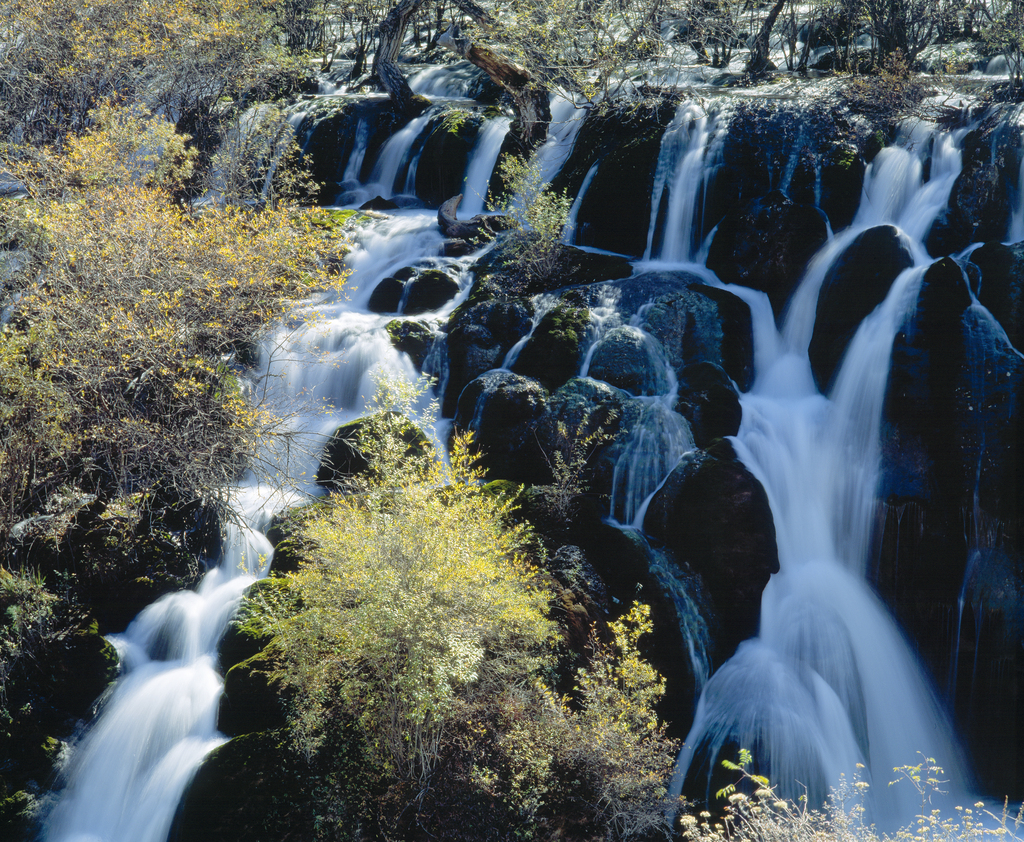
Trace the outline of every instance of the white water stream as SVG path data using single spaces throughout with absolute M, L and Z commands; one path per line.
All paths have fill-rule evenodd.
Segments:
M 889 830 L 907 822 L 920 807 L 920 796 L 911 786 L 888 786 L 896 768 L 933 756 L 945 770 L 951 799 L 967 794 L 961 758 L 952 731 L 910 647 L 865 579 L 880 462 L 879 428 L 894 335 L 915 303 L 928 260 L 920 241 L 945 202 L 960 165 L 957 135 L 936 135 L 930 180 L 923 182 L 920 154 L 925 144 L 883 150 L 868 169 L 861 208 L 853 226 L 833 239 L 810 264 L 779 333 L 768 306 L 753 307 L 757 375 L 752 389 L 741 397 L 743 420 L 734 444 L 738 455 L 766 489 L 775 521 L 780 567 L 763 592 L 759 636 L 744 643 L 708 682 L 680 759 L 676 792 L 695 761 L 708 773 L 726 746 L 753 748 L 764 771 L 787 798 L 808 794 L 814 804 L 844 777 L 868 781 L 868 819 Z M 898 276 L 884 302 L 861 324 L 844 357 L 834 387 L 827 397 L 817 392 L 807 356 L 818 292 L 830 266 L 860 232 L 883 222 L 899 226 L 918 263 Z M 733 289 L 749 301 L 752 294 Z

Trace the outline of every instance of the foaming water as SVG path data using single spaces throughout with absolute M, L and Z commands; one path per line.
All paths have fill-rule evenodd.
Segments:
M 687 775 L 707 778 L 727 747 L 749 747 L 781 795 L 822 800 L 843 775 L 870 783 L 866 799 L 870 820 L 889 830 L 908 822 L 920 807 L 920 797 L 912 787 L 887 786 L 895 767 L 917 764 L 923 754 L 945 767 L 950 800 L 967 794 L 963 761 L 949 724 L 907 641 L 865 580 L 880 463 L 879 428 L 894 335 L 914 306 L 928 260 L 919 241 L 941 209 L 960 165 L 956 137 L 934 139 L 931 180 L 923 181 L 919 152 L 910 146 L 881 152 L 867 174 L 862 204 L 853 227 L 833 238 L 810 264 L 779 332 L 768 306 L 752 307 L 757 373 L 752 389 L 741 397 L 742 423 L 734 444 L 738 456 L 765 488 L 775 521 L 780 567 L 763 592 L 759 636 L 746 642 L 708 681 L 680 759 L 674 786 L 680 792 Z M 885 300 L 862 323 L 847 350 L 829 396 L 817 392 L 807 356 L 818 291 L 832 264 L 858 234 L 875 224 L 897 224 L 917 261 L 894 281 Z

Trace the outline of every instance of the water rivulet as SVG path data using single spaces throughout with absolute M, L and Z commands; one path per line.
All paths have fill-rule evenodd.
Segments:
M 877 134 L 823 103 L 790 107 L 735 95 L 726 102 L 666 102 L 617 117 L 556 103 L 551 138 L 539 152 L 544 173 L 574 195 L 572 241 L 553 275 L 508 286 L 493 248 L 450 258 L 428 200 L 465 191 L 472 211 L 481 210 L 509 120 L 473 111 L 457 130 L 459 157 L 433 110 L 398 128 L 382 106 L 340 98 L 310 108 L 299 133 L 334 202 L 361 202 L 378 194 L 403 207 L 360 228 L 349 261 L 353 274 L 347 299 L 312 301 L 265 344 L 254 391 L 289 414 L 298 445 L 268 456 L 288 478 L 283 488 L 241 487 L 236 494 L 244 523 L 198 591 L 169 597 L 145 610 L 117 640 L 125 672 L 73 751 L 45 831 L 48 840 L 163 840 L 190 778 L 206 753 L 225 739 L 217 730 L 217 642 L 242 590 L 269 565 L 273 550 L 260 535 L 272 512 L 317 492 L 318 450 L 338 426 L 362 411 L 376 367 L 408 377 L 431 375 L 447 415 L 475 432 L 493 475 L 537 486 L 551 483 L 549 456 L 562 430 L 605 429 L 587 478 L 604 520 L 565 526 L 560 540 L 579 547 L 617 601 L 639 596 L 658 605 L 659 641 L 650 656 L 669 678 L 668 718 L 685 742 L 675 786 L 697 798 L 714 790 L 717 762 L 744 746 L 784 794 L 822 798 L 843 774 L 868 780 L 870 817 L 888 827 L 908 820 L 919 805 L 917 793 L 888 786 L 893 768 L 931 756 L 945 768 L 953 798 L 978 786 L 1019 795 L 1021 776 L 1009 761 L 992 769 L 990 751 L 1019 756 L 1016 703 L 1022 634 L 1014 603 L 1022 588 L 1016 412 L 1024 370 L 1014 346 L 1023 329 L 1024 248 L 999 242 L 1020 229 L 1018 170 L 1005 153 L 965 168 L 962 151 L 984 149 L 987 127 L 966 113 L 950 129 L 906 124 L 877 150 Z M 971 213 L 989 218 L 1004 208 L 1001 233 L 988 235 Z M 346 136 L 331 154 L 332 131 Z M 967 249 L 980 231 L 987 243 Z

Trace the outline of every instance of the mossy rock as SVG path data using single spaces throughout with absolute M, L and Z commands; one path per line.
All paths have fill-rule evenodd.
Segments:
M 285 727 L 287 723 L 286 711 L 291 692 L 278 674 L 283 667 L 283 661 L 278 653 L 265 650 L 231 667 L 225 675 L 224 693 L 220 701 L 217 726 L 220 731 L 231 736 Z
M 385 328 L 393 347 L 400 352 L 407 354 L 417 370 L 421 370 L 424 362 L 433 344 L 435 333 L 431 328 L 422 322 L 396 319 L 386 323 Z
M 316 484 L 326 488 L 345 488 L 351 478 L 366 471 L 370 467 L 367 455 L 358 445 L 360 435 L 366 423 L 366 419 L 358 419 L 339 427 L 325 447 L 316 476 Z M 407 423 L 402 434 L 403 439 L 407 445 L 407 455 L 424 454 L 429 447 L 429 442 L 424 432 L 411 423 Z
M 318 512 L 324 504 L 321 500 L 310 504 L 294 508 L 276 516 L 266 534 L 274 550 L 272 569 L 273 575 L 278 576 L 297 571 L 302 561 L 307 557 L 310 548 L 302 535 L 306 520 Z M 260 585 L 262 581 L 254 584 L 254 588 Z
M 537 379 L 549 390 L 557 389 L 578 373 L 590 320 L 590 314 L 588 309 L 560 303 L 543 316 L 512 366 L 513 372 Z
M 31 822 L 35 800 L 29 792 L 22 790 L 16 791 L 8 795 L 5 786 L 0 793 L 0 838 L 11 840 L 29 840 Z

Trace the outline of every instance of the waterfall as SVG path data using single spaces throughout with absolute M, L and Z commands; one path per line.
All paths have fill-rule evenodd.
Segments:
M 487 121 L 481 131 L 466 170 L 464 196 L 460 209 L 461 215 L 467 218 L 483 212 L 486 208 L 486 201 L 491 177 L 503 142 L 508 132 L 511 121 L 505 117 L 501 117 Z
M 415 157 L 411 155 L 415 143 L 433 115 L 433 109 L 427 109 L 424 113 L 412 120 L 405 126 L 389 138 L 380 151 L 378 158 L 369 177 L 368 186 L 379 191 L 380 195 L 386 198 L 394 197 L 396 189 L 402 190 L 408 188 L 404 181 L 402 189 L 397 187 L 397 181 L 403 166 L 415 166 Z
M 851 229 L 833 239 L 810 264 L 778 334 L 768 306 L 752 308 L 757 372 L 751 391 L 741 396 L 742 423 L 734 444 L 738 456 L 765 488 L 775 521 L 780 567 L 762 593 L 760 635 L 745 642 L 708 682 L 680 757 L 674 787 L 679 792 L 687 775 L 709 776 L 725 749 L 750 748 L 781 795 L 821 801 L 842 776 L 866 780 L 869 819 L 890 830 L 909 820 L 920 807 L 920 795 L 911 787 L 888 786 L 894 768 L 932 757 L 945 769 L 951 798 L 967 793 L 961 758 L 949 725 L 909 645 L 865 580 L 880 463 L 879 428 L 894 336 L 912 308 L 929 261 L 919 241 L 942 206 L 959 169 L 958 136 L 935 138 L 930 179 L 923 182 L 920 156 L 910 146 L 882 151 L 872 164 L 866 178 L 861 208 Z M 832 263 L 862 230 L 883 222 L 900 225 L 918 260 L 894 281 L 885 300 L 864 320 L 847 349 L 830 395 L 816 391 L 807 354 L 818 290 Z
M 122 674 L 101 706 L 100 714 L 76 747 L 65 775 L 69 783 L 45 823 L 45 839 L 50 842 L 165 842 L 179 799 L 202 758 L 225 739 L 216 732 L 217 707 L 222 683 L 216 671 L 216 645 L 242 592 L 268 565 L 272 550 L 263 535 L 249 528 L 231 526 L 222 565 L 208 573 L 197 590 L 167 595 L 142 611 L 123 634 L 112 638 L 121 658 Z M 258 508 L 242 513 L 252 521 L 260 519 Z
M 651 218 L 644 260 L 655 258 L 670 262 L 692 262 L 698 254 L 703 226 L 702 201 L 711 173 L 709 162 L 714 160 L 713 142 L 718 126 L 718 117 L 708 115 L 703 105 L 693 103 L 680 105 L 662 140 L 651 199 Z

